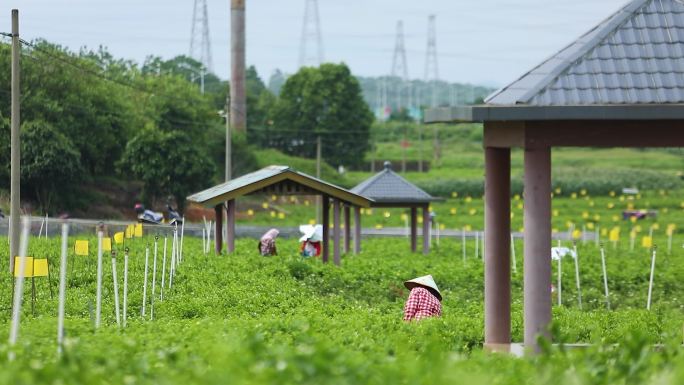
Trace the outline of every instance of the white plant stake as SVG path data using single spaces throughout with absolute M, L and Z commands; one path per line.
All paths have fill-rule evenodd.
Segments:
M 651 267 L 649 284 L 647 302 L 647 310 L 650 310 L 651 306 L 652 292 L 654 276 L 655 265 L 656 259 L 656 251 L 657 247 L 655 246 L 653 247 L 652 256 L 652 260 Z
M 112 265 L 112 270 L 113 288 L 114 292 L 115 312 L 117 325 L 119 326 L 121 325 L 120 314 L 119 295 L 118 284 L 117 273 L 116 256 L 116 252 L 112 251 L 111 255 Z
M 40 224 L 39 232 L 37 237 L 39 238 L 41 237 L 43 228 L 45 223 L 45 219 L 43 218 L 41 221 L 41 226 Z
M 123 319 L 123 326 L 125 329 L 127 322 L 127 306 L 128 284 L 128 271 L 129 253 L 129 249 L 130 248 L 126 247 L 124 253 L 124 269 L 123 292 L 123 309 L 122 313 Z
M 604 285 L 604 289 L 607 309 L 610 310 L 610 304 L 609 297 L 608 284 L 606 266 L 605 253 L 604 248 L 602 243 L 600 246 L 601 257 L 602 259 L 602 266 Z
M 184 230 L 185 219 L 183 216 L 181 226 L 180 246 L 180 254 L 181 260 L 182 260 L 184 256 L 183 251 Z M 227 225 L 225 228 L 227 229 Z
M 176 236 L 175 229 L 174 231 L 172 241 L 171 259 L 170 263 L 169 276 L 168 288 L 170 289 L 172 288 L 173 278 L 175 271 L 175 265 L 176 259 L 175 261 L 176 255 L 176 244 L 175 240 Z
M 163 259 L 161 276 L 160 297 L 160 301 L 163 301 L 163 296 L 165 281 L 166 268 L 167 246 L 167 237 L 165 234 L 164 242 Z
M 62 237 L 60 265 L 59 286 L 58 318 L 57 333 L 57 351 L 59 356 L 61 356 L 63 348 L 64 330 L 65 302 L 66 281 L 67 261 L 68 237 L 69 228 L 67 223 L 62 223 Z
M 17 278 L 15 279 L 15 283 L 11 323 L 9 337 L 9 344 L 10 350 L 8 354 L 8 360 L 13 361 L 15 357 L 14 351 L 12 350 L 18 340 L 20 319 L 24 285 L 24 276 L 26 264 L 26 259 L 30 227 L 30 219 L 27 217 L 22 217 L 22 229 L 19 252 L 20 261 L 18 267 L 19 269 Z
M 202 251 L 206 256 L 206 229 L 204 226 L 202 229 Z
M 97 264 L 97 275 L 96 279 L 97 283 L 96 294 L 96 308 L 95 327 L 96 329 L 100 327 L 101 319 L 101 307 L 102 285 L 102 272 L 103 268 L 102 263 L 102 248 L 103 232 L 99 230 L 97 235 L 98 239 Z
M 143 299 L 141 311 L 141 315 L 144 317 L 146 314 L 147 291 L 148 272 L 149 262 L 149 246 L 146 246 L 145 255 L 144 275 L 143 292 Z
M 595 228 L 595 246 L 599 247 L 600 245 L 600 227 L 597 225 Z
M 513 234 L 511 233 L 510 237 L 511 239 L 511 253 L 513 265 L 513 273 L 516 274 L 517 274 L 517 264 L 516 257 L 515 242 Z
M 476 259 L 479 258 L 479 232 L 476 231 L 475 234 L 475 257 Z
M 465 266 L 467 256 L 466 253 L 466 241 L 465 228 L 463 228 L 462 231 L 462 246 L 463 262 Z
M 150 320 L 152 320 L 154 316 L 154 303 L 156 283 L 157 258 L 158 244 L 158 240 L 159 236 L 157 234 L 155 237 L 154 252 L 153 261 L 152 284 L 151 302 L 150 311 Z
M 47 240 L 48 236 L 48 230 L 49 218 L 47 213 L 46 212 L 45 221 L 45 237 Z
M 557 279 L 558 305 L 561 306 L 562 304 L 562 270 L 561 272 L 562 264 L 562 256 L 559 255 L 557 266 Z M 557 246 L 560 250 L 561 246 L 561 242 L 559 239 L 557 242 Z
M 579 263 L 579 255 L 577 252 L 576 242 L 573 245 L 575 267 L 576 279 L 576 285 L 578 296 L 578 304 L 580 311 L 582 308 L 582 300 L 580 284 Z

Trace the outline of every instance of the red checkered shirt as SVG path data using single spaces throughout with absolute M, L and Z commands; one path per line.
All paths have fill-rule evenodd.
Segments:
M 437 297 L 428 290 L 422 287 L 416 287 L 411 290 L 404 308 L 404 315 L 403 320 L 407 321 L 414 320 L 419 320 L 423 318 L 437 316 L 441 316 L 442 310 L 441 304 Z

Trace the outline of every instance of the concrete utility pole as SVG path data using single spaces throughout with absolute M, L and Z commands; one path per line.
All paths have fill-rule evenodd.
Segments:
M 245 72 L 245 0 L 231 0 L 231 73 L 230 94 L 231 106 L 230 113 L 231 127 L 240 132 L 246 131 L 246 113 Z
M 225 155 L 225 180 L 226 182 L 232 179 L 232 140 L 230 128 L 231 126 L 230 121 L 231 117 L 230 110 L 230 94 L 226 100 L 225 113 L 226 136 Z
M 18 256 L 20 232 L 19 230 L 20 214 L 20 48 L 18 18 L 18 10 L 14 9 L 11 11 L 12 25 L 12 55 L 11 78 L 11 190 L 10 197 L 11 201 L 10 214 L 10 261 L 9 265 L 10 273 L 14 272 L 14 257 Z

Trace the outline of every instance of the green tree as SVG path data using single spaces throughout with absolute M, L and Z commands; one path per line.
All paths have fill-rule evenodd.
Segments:
M 83 173 L 80 162 L 81 155 L 70 140 L 50 124 L 44 121 L 33 121 L 22 124 L 21 143 L 21 168 L 22 188 L 27 188 L 28 193 L 34 193 L 43 211 L 47 211 L 52 208 L 53 198 L 57 195 L 74 190 L 73 185 Z
M 317 68 L 305 67 L 289 78 L 284 85 L 274 111 L 274 130 L 265 138 L 267 146 L 277 148 L 289 154 L 313 158 L 316 153 L 316 137 L 321 135 L 323 144 L 323 158 L 332 165 L 358 166 L 362 164 L 365 152 L 369 149 L 370 128 L 373 121 L 373 116 L 368 106 L 363 99 L 359 83 L 345 64 L 324 64 Z
M 212 178 L 215 172 L 215 166 L 206 152 L 201 142 L 196 141 L 191 135 L 178 131 L 165 131 L 153 128 L 146 128 L 137 134 L 127 145 L 119 165 L 123 174 L 129 173 L 133 177 L 140 179 L 144 183 L 143 200 L 148 204 L 153 203 L 158 199 L 171 195 L 175 198 L 180 210 L 183 211 L 186 196 L 194 192 L 199 191 L 213 184 Z

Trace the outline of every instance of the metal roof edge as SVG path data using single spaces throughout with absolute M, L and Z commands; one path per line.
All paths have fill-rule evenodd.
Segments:
M 621 105 L 584 105 L 562 106 L 529 106 L 525 105 L 507 106 L 479 106 L 473 109 L 473 121 L 515 121 L 538 120 L 675 120 L 684 119 L 684 104 L 625 104 Z

